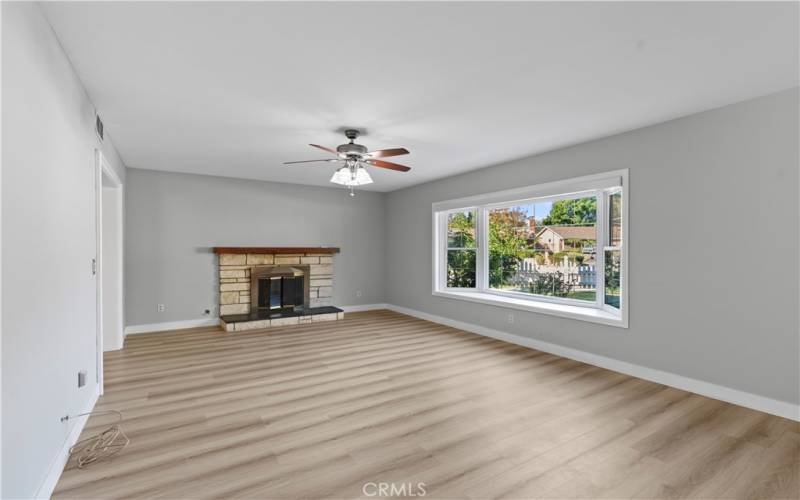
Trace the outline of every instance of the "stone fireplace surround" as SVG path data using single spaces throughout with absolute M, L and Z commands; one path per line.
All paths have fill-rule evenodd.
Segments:
M 214 251 L 219 257 L 219 310 L 221 326 L 227 331 L 236 331 L 321 321 L 341 319 L 344 314 L 342 310 L 331 306 L 331 300 L 333 289 L 333 254 L 338 253 L 340 249 L 329 247 L 215 247 Z M 273 266 L 287 266 L 296 265 L 308 270 L 307 289 L 310 307 L 301 313 L 272 315 L 267 311 L 253 311 L 251 305 L 251 274 L 256 267 Z

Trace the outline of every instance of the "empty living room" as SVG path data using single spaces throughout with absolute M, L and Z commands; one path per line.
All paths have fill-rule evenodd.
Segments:
M 327 1 L 1 1 L 0 231 L 1 499 L 423 499 L 800 499 L 800 1 L 792 1 Z

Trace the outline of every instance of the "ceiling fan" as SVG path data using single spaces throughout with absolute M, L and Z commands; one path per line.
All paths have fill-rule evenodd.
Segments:
M 337 158 L 285 162 L 284 164 L 293 164 L 323 162 L 344 163 L 344 165 L 336 170 L 330 181 L 350 188 L 350 195 L 354 196 L 353 190 L 355 186 L 368 184 L 374 182 L 365 168 L 365 164 L 376 167 L 405 172 L 409 171 L 410 167 L 378 159 L 409 154 L 408 150 L 404 148 L 396 148 L 370 151 L 364 146 L 354 142 L 361 132 L 354 129 L 349 129 L 344 132 L 350 142 L 338 146 L 334 149 L 314 144 L 308 145 L 336 155 Z

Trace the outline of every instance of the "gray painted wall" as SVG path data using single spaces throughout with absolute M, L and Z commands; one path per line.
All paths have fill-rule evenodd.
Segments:
M 33 498 L 77 421 L 60 422 L 60 416 L 87 411 L 96 387 L 95 280 L 90 271 L 96 248 L 94 190 L 95 148 L 100 147 L 94 131 L 94 108 L 37 4 L 2 2 L 2 313 L 2 498 Z M 107 136 L 102 148 L 112 168 L 124 179 L 124 167 Z M 86 370 L 89 376 L 86 387 L 77 388 L 77 371 Z
M 386 299 L 389 303 L 565 346 L 796 404 L 800 401 L 800 330 L 798 324 L 798 212 L 798 89 L 794 89 L 592 142 L 389 193 L 386 207 L 388 283 Z M 508 309 L 431 296 L 431 206 L 432 202 L 622 168 L 630 168 L 630 326 L 628 330 L 540 314 L 515 311 L 515 324 L 507 323 Z
M 129 169 L 126 189 L 126 324 L 135 325 L 203 318 L 203 309 L 210 308 L 214 317 L 218 308 L 217 262 L 210 248 L 216 246 L 338 246 L 342 252 L 334 256 L 334 305 L 384 303 L 383 277 L 385 264 L 384 212 L 386 196 L 379 193 L 359 192 L 351 198 L 344 189 L 316 187 L 134 169 Z M 158 303 L 166 304 L 165 313 L 156 312 Z

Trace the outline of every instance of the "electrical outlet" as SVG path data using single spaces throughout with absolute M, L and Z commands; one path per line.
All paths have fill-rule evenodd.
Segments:
M 165 304 L 158 304 L 157 307 L 157 312 L 165 312 Z
M 87 372 L 84 370 L 78 372 L 78 387 L 82 387 L 86 385 L 86 382 Z
M 360 297 L 359 298 L 362 296 L 362 292 L 361 290 L 357 290 L 356 293 L 356 297 Z
M 514 316 L 514 314 L 508 314 L 508 316 L 507 320 L 509 324 L 513 324 L 515 319 Z

